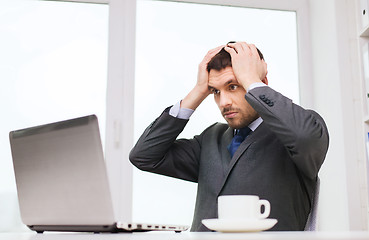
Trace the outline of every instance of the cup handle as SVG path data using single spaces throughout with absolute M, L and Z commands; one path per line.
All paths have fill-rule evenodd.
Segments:
M 270 202 L 267 200 L 261 199 L 263 200 L 259 200 L 259 204 L 260 208 L 259 208 L 261 212 L 261 206 L 264 206 L 264 212 L 262 213 L 260 212 L 260 213 L 259 218 L 263 219 L 268 217 L 270 213 Z

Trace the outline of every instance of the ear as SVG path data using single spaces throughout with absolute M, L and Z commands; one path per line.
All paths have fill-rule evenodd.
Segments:
M 265 84 L 268 85 L 268 80 L 266 75 L 265 78 L 261 81 Z

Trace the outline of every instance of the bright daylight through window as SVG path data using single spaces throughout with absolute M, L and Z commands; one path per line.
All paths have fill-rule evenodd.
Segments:
M 255 44 L 263 53 L 268 65 L 268 77 L 270 86 L 292 99 L 295 103 L 299 103 L 299 93 L 296 22 L 296 13 L 288 11 L 265 10 L 257 9 L 159 1 L 138 1 L 137 6 L 136 65 L 135 98 L 135 141 L 149 124 L 167 107 L 181 100 L 194 85 L 196 81 L 198 65 L 208 50 L 231 41 L 246 41 Z M 135 221 L 170 222 L 184 224 L 191 224 L 196 193 L 196 185 L 189 183 L 135 170 L 134 175 L 134 204 L 133 215 Z M 197 109 L 181 136 L 186 137 L 192 137 L 214 122 L 219 121 L 224 121 L 211 95 Z
M 13 170 L 8 137 L 9 131 L 89 114 L 96 114 L 100 120 L 100 129 L 104 140 L 107 69 L 108 5 L 43 1 L 29 1 L 15 0 L 13 1 L 0 1 L 0 77 L 2 85 L 0 89 L 0 98 L 2 114 L 2 123 L 0 129 L 0 146 L 2 150 L 0 154 L 0 179 L 2 183 L 0 187 L 0 231 L 11 230 L 21 226 L 17 210 L 16 193 Z

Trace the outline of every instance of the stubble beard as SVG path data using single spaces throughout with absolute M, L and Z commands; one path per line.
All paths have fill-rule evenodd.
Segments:
M 239 116 L 238 116 L 234 118 L 227 118 L 222 114 L 227 123 L 230 128 L 236 129 L 240 129 L 245 127 L 248 126 L 248 125 L 259 117 L 258 113 L 256 111 L 252 111 L 246 114 L 241 112 L 240 109 L 237 109 L 238 111 Z M 221 112 L 223 113 L 229 111 L 229 109 L 225 109 Z
M 242 121 L 242 119 L 225 119 L 227 122 L 229 127 L 235 129 L 240 129 L 249 125 L 249 121 Z

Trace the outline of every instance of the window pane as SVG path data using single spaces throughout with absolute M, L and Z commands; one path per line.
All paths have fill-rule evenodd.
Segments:
M 135 113 L 135 141 L 139 137 L 145 128 L 167 107 L 182 99 L 191 89 L 195 85 L 198 65 L 208 50 L 231 41 L 245 41 L 255 44 L 263 53 L 268 64 L 268 77 L 270 86 L 286 95 L 295 102 L 299 104 L 299 93 L 296 24 L 296 12 L 219 6 L 158 1 L 138 1 L 137 10 L 137 23 Z M 138 221 L 150 221 L 173 222 L 185 224 L 190 224 L 192 220 L 197 185 L 135 170 L 134 175 L 134 219 Z M 215 122 L 225 122 L 210 95 L 195 112 L 181 136 L 189 138 L 201 133 L 205 128 Z
M 11 130 L 57 121 L 89 114 L 96 114 L 100 120 L 100 129 L 104 140 L 105 122 L 105 103 L 107 76 L 107 45 L 108 23 L 108 6 L 99 4 L 87 4 L 45 1 L 14 1 L 0 1 L 0 77 L 2 85 L 0 89 L 0 99 L 2 114 L 2 122 L 0 129 L 1 158 L 0 167 L 0 193 L 16 193 L 8 135 Z M 0 231 L 3 222 L 13 218 L 7 215 L 0 214 Z M 1 206 L 8 206 L 0 197 L 0 212 L 3 212 Z

